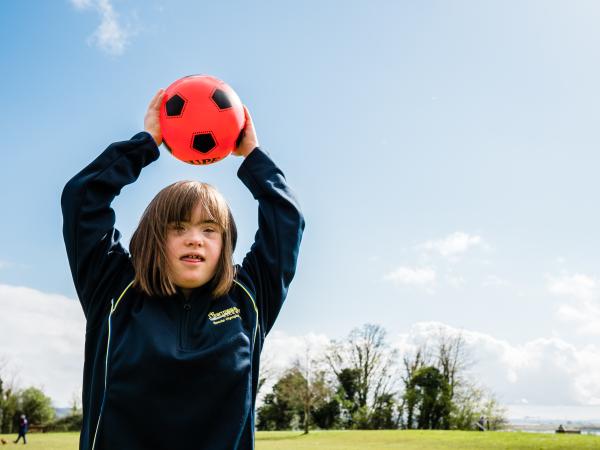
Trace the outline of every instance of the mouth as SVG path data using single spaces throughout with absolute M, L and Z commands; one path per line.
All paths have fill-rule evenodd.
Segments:
M 205 258 L 202 256 L 198 254 L 187 254 L 180 257 L 180 260 L 185 262 L 192 263 L 198 263 L 205 262 Z

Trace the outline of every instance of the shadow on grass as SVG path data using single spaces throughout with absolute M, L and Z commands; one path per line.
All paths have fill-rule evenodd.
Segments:
M 258 441 L 274 441 L 291 440 L 295 440 L 305 436 L 309 436 L 309 434 L 302 433 L 298 434 L 294 433 L 293 433 L 279 435 L 265 435 L 263 434 L 259 436 L 257 434 L 256 439 Z

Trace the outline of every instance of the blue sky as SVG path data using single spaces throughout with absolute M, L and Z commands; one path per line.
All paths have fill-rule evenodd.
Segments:
M 496 361 L 488 370 L 508 374 L 493 381 L 499 394 L 506 403 L 543 404 L 545 385 L 534 380 L 551 371 L 561 383 L 569 383 L 569 395 L 548 400 L 554 404 L 600 405 L 600 391 L 591 380 L 600 378 L 600 239 L 600 215 L 595 205 L 600 188 L 598 143 L 600 58 L 600 5 L 593 1 L 388 1 L 222 2 L 107 0 L 5 2 L 0 8 L 0 55 L 4 62 L 0 77 L 6 107 L 0 111 L 3 135 L 0 157 L 0 185 L 5 210 L 0 225 L 0 315 L 18 316 L 16 297 L 35 310 L 34 298 L 71 309 L 75 295 L 62 242 L 59 198 L 63 184 L 113 141 L 127 139 L 141 129 L 146 106 L 156 90 L 187 74 L 213 74 L 233 86 L 252 113 L 261 144 L 283 168 L 305 211 L 307 226 L 296 278 L 274 331 L 273 342 L 284 343 L 302 336 L 340 338 L 367 321 L 382 324 L 399 347 L 428 334 L 431 322 L 471 335 L 483 361 Z M 232 157 L 209 167 L 185 166 L 163 151 L 160 160 L 145 170 L 137 183 L 125 189 L 115 204 L 118 226 L 128 240 L 146 204 L 164 186 L 178 179 L 201 179 L 217 186 L 229 200 L 241 232 L 237 260 L 250 245 L 256 226 L 256 205 L 235 174 L 241 160 Z M 30 335 L 18 337 L 25 325 L 0 331 L 0 352 L 12 360 L 37 332 L 54 337 L 58 332 L 42 322 Z M 54 381 L 29 376 L 35 364 L 25 359 L 14 362 L 23 379 L 54 386 Z M 63 342 L 65 355 L 78 355 L 76 334 Z M 540 357 L 544 364 L 514 363 L 517 353 L 523 362 Z M 63 404 L 69 393 L 56 387 L 54 392 Z M 532 384 L 541 384 L 539 393 L 527 391 Z M 575 378 L 576 371 L 587 372 L 586 378 Z

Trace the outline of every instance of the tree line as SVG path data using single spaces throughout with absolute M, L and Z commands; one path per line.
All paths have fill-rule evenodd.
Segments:
M 52 405 L 52 400 L 41 389 L 36 387 L 18 388 L 15 378 L 8 376 L 5 369 L 7 364 L 3 358 L 0 362 L 0 434 L 9 434 L 18 432 L 20 414 L 25 414 L 30 425 L 42 427 L 47 431 L 75 431 L 81 429 L 82 418 L 81 411 L 78 405 L 78 401 L 74 399 L 70 412 L 67 416 L 59 419 L 56 418 L 56 412 Z
M 417 347 L 413 352 L 400 358 L 397 350 L 391 348 L 386 339 L 386 330 L 378 325 L 366 324 L 351 331 L 346 340 L 332 343 L 323 355 L 315 357 L 307 347 L 305 357 L 298 359 L 277 378 L 270 393 L 264 394 L 263 404 L 257 409 L 257 430 L 303 429 L 306 434 L 310 428 L 333 429 L 448 429 L 472 430 L 483 427 L 492 430 L 501 429 L 506 422 L 504 409 L 489 390 L 475 382 L 468 372 L 473 363 L 462 335 L 451 335 L 441 329 L 434 339 Z M 266 385 L 267 376 L 263 376 L 259 382 L 259 390 Z
M 352 330 L 345 340 L 332 342 L 324 354 L 314 355 L 308 346 L 303 358 L 299 358 L 276 378 L 268 364 L 263 364 L 258 388 L 260 393 L 273 380 L 272 390 L 264 395 L 262 404 L 257 410 L 257 430 L 303 429 L 306 434 L 311 428 L 328 429 L 449 429 L 472 430 L 483 424 L 486 429 L 495 430 L 502 428 L 506 422 L 504 409 L 489 390 L 475 381 L 469 371 L 473 363 L 462 335 L 451 335 L 441 329 L 436 336 L 400 358 L 398 351 L 390 346 L 386 339 L 386 330 L 379 325 L 367 324 Z M 43 426 L 46 431 L 75 431 L 81 428 L 81 411 L 75 397 L 69 416 L 57 419 L 50 399 L 41 389 L 34 387 L 19 389 L 14 381 L 7 381 L 5 360 L 0 362 L 0 433 L 7 434 L 17 432 L 19 415 L 25 414 L 32 425 Z

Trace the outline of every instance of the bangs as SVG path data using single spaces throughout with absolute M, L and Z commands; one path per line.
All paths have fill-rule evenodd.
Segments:
M 164 208 L 164 213 L 159 215 L 164 221 L 162 225 L 166 227 L 170 224 L 184 222 L 190 222 L 195 208 L 200 207 L 201 222 L 213 222 L 220 226 L 223 230 L 227 230 L 229 226 L 229 209 L 224 199 L 216 189 L 205 183 L 190 181 L 182 181 L 173 184 L 165 189 L 165 198 L 163 202 L 160 202 Z

